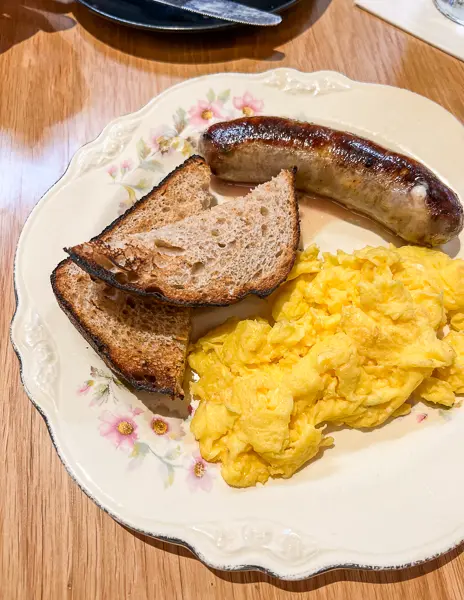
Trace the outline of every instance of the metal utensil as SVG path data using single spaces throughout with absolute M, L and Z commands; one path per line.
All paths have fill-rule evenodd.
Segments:
M 283 20 L 280 16 L 228 0 L 152 0 L 155 2 L 206 16 L 228 21 L 244 24 L 264 26 L 271 26 L 278 25 Z

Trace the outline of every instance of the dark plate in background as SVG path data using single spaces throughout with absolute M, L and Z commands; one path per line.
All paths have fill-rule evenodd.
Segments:
M 212 18 L 206 17 L 178 9 L 158 4 L 152 0 L 78 0 L 84 5 L 101 16 L 121 24 L 150 30 L 187 31 L 196 31 L 222 29 L 235 26 L 234 24 Z M 275 13 L 280 12 L 299 0 L 242 0 L 242 3 L 251 7 Z

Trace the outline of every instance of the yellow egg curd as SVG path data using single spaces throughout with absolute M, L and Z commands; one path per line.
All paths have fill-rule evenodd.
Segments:
M 222 462 L 222 477 L 232 486 L 245 487 L 266 482 L 269 477 L 290 477 L 323 447 L 332 445 L 333 439 L 323 433 L 327 423 L 358 428 L 374 428 L 390 418 L 407 414 L 411 407 L 407 402 L 413 393 L 427 401 L 449 407 L 455 403 L 455 393 L 464 393 L 464 261 L 450 258 L 442 252 L 418 247 L 368 247 L 353 253 L 321 254 L 314 244 L 300 254 L 287 280 L 270 298 L 273 319 L 231 320 L 202 337 L 190 350 L 189 363 L 200 379 L 191 385 L 192 394 L 201 401 L 190 425 L 204 460 Z M 447 324 L 450 331 L 443 339 L 441 333 Z

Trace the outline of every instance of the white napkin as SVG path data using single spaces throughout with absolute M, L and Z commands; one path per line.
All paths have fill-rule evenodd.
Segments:
M 464 26 L 456 23 L 444 16 L 436 7 L 433 0 L 355 0 L 355 4 L 376 15 L 396 26 L 464 61 Z

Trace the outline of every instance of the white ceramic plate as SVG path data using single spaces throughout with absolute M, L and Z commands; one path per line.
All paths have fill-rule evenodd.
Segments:
M 97 233 L 121 211 L 189 155 L 200 130 L 216 119 L 234 118 L 246 112 L 295 117 L 355 132 L 421 160 L 464 197 L 464 130 L 457 120 L 438 105 L 407 91 L 384 86 L 358 83 L 332 72 L 305 74 L 284 68 L 256 75 L 222 74 L 190 80 L 163 93 L 139 111 L 111 122 L 97 139 L 77 152 L 63 178 L 38 203 L 25 225 L 17 250 L 15 276 L 18 304 L 11 335 L 22 364 L 22 378 L 28 394 L 45 419 L 58 452 L 69 473 L 96 503 L 120 522 L 143 533 L 187 545 L 207 564 L 218 569 L 262 569 L 284 579 L 300 579 L 333 567 L 394 568 L 431 558 L 464 540 L 464 410 L 440 411 L 417 405 L 411 415 L 368 433 L 347 430 L 336 434 L 336 447 L 292 478 L 245 490 L 231 489 L 222 480 L 217 466 L 207 465 L 206 476 L 198 480 L 192 472 L 198 458 L 197 447 L 189 431 L 187 407 L 152 399 L 153 414 L 135 395 L 118 385 L 58 307 L 49 284 L 50 273 L 64 255 L 62 247 L 84 241 Z M 385 237 L 362 220 L 325 201 L 303 206 L 303 240 L 316 240 L 323 250 L 352 250 L 368 244 L 386 244 Z M 202 312 L 194 321 L 196 335 L 238 311 L 255 313 L 261 301 L 250 300 L 237 307 Z M 136 429 L 132 437 L 117 436 L 116 427 L 120 420 L 130 420 Z M 156 435 L 149 425 L 154 417 L 169 423 L 169 435 Z M 460 252 L 458 240 L 447 248 L 454 256 Z

